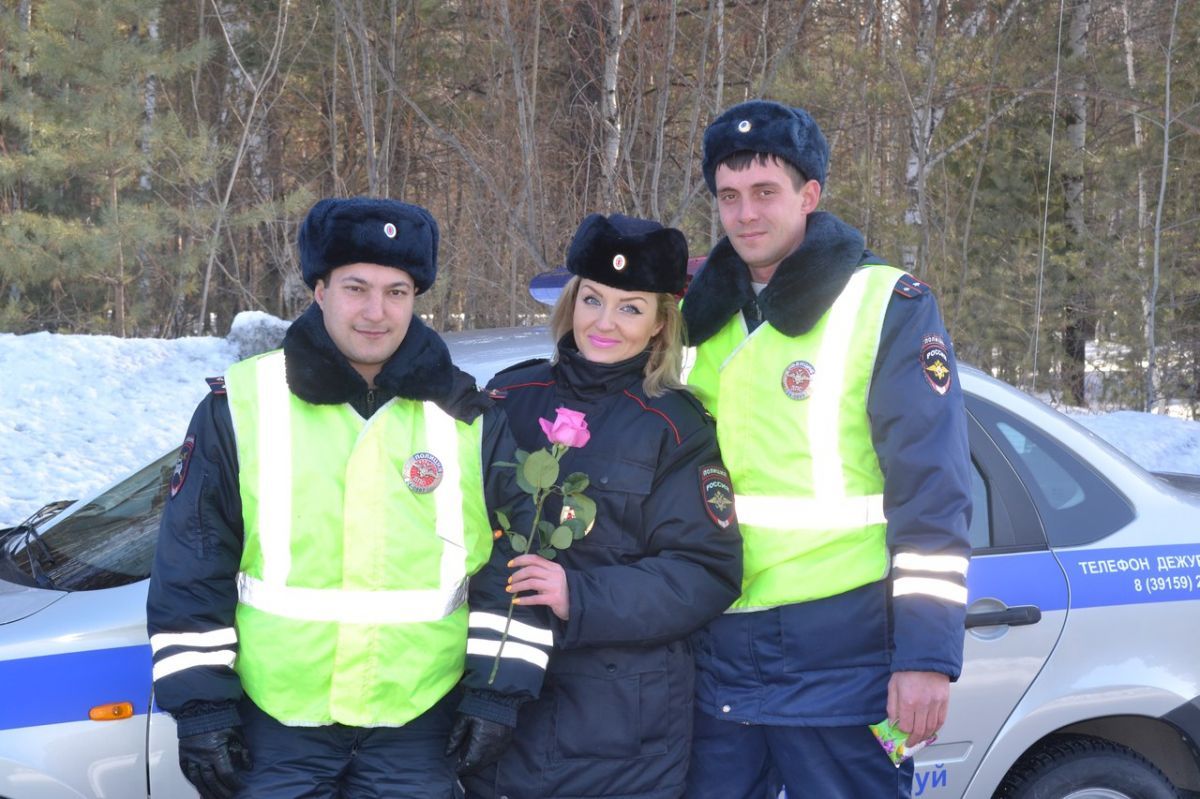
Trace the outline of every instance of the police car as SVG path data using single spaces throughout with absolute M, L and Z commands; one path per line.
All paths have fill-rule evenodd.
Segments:
M 1200 649 L 1195 632 L 1200 615 L 1200 477 L 1151 475 L 1077 424 L 1027 395 L 966 366 L 959 372 L 968 406 L 975 500 L 964 671 L 952 690 L 950 715 L 936 742 L 918 753 L 913 796 L 1028 799 L 1154 799 L 1200 795 Z M 144 606 L 159 517 L 176 455 L 173 451 L 87 500 L 47 506 L 38 518 L 0 533 L 0 682 L 7 698 L 0 716 L 0 799 L 63 797 L 195 796 L 177 768 L 174 722 L 154 705 Z M 550 342 L 544 328 L 519 328 L 446 335 L 456 361 L 482 381 L 510 362 L 547 354 Z

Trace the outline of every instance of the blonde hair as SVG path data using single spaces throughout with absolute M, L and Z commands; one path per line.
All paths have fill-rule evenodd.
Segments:
M 661 292 L 656 294 L 656 320 L 662 323 L 660 330 L 650 340 L 650 357 L 644 369 L 643 390 L 648 397 L 658 397 L 672 389 L 685 389 L 679 378 L 682 365 L 683 324 L 677 298 L 672 294 Z M 573 318 L 574 308 L 581 283 L 581 277 L 573 276 L 563 289 L 553 309 L 550 320 L 550 331 L 557 345 L 553 360 L 558 361 L 557 343 L 569 332 L 573 331 Z

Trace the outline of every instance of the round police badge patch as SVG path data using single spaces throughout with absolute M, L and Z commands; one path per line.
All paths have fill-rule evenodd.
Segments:
M 397 234 L 397 228 L 393 223 L 389 222 L 385 224 L 383 229 L 385 235 L 390 239 L 394 238 Z
M 427 452 L 417 452 L 406 461 L 403 472 L 403 478 L 406 484 L 414 493 L 423 494 L 431 492 L 439 486 L 444 474 L 444 469 L 438 458 Z
M 622 254 L 618 254 L 613 257 L 612 262 L 613 268 L 617 271 L 621 271 L 627 266 L 627 258 Z
M 183 444 L 171 475 L 169 483 L 170 487 L 170 496 L 175 497 L 182 488 L 186 479 L 195 445 L 195 435 L 188 435 Z
M 752 123 L 748 120 L 743 120 L 738 123 L 737 130 L 742 133 L 746 133 L 750 131 L 752 127 Z
M 923 337 L 920 357 L 922 371 L 926 381 L 937 394 L 943 396 L 948 393 L 952 380 L 952 373 L 949 365 L 948 350 L 944 341 L 940 335 L 930 334 Z
M 786 395 L 793 400 L 803 400 L 811 396 L 812 382 L 815 372 L 815 367 L 810 363 L 802 360 L 793 362 L 785 368 L 782 378 L 782 386 Z
M 731 482 L 728 472 L 718 464 L 707 464 L 700 467 L 699 474 L 701 492 L 707 513 L 720 528 L 727 528 L 734 520 L 734 496 Z

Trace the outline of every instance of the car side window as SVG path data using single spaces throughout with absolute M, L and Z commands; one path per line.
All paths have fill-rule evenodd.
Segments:
M 972 461 L 970 474 L 971 480 L 970 488 L 973 510 L 968 532 L 969 541 L 973 550 L 987 549 L 992 543 L 988 491 L 987 485 L 980 471 L 978 464 Z
M 1073 452 L 1039 427 L 997 405 L 975 397 L 971 407 L 971 415 L 1013 470 L 1036 510 L 1047 539 L 1052 546 L 1073 546 L 1096 541 L 1128 524 L 1135 517 L 1130 503 L 1109 481 Z

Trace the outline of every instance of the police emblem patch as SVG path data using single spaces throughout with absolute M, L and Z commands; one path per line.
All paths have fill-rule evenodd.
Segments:
M 613 257 L 612 262 L 613 268 L 617 271 L 621 271 L 627 266 L 627 258 L 622 254 L 618 254 Z
M 397 234 L 397 228 L 393 223 L 389 222 L 385 224 L 383 229 L 385 235 L 390 239 L 394 238 Z
M 748 120 L 743 120 L 738 123 L 737 130 L 742 133 L 746 133 L 750 131 L 752 127 L 752 123 Z
M 439 486 L 444 474 L 444 469 L 439 459 L 427 452 L 417 452 L 406 461 L 403 471 L 403 478 L 406 484 L 414 493 L 423 494 L 431 492 Z
M 929 334 L 923 337 L 920 358 L 922 371 L 926 381 L 933 390 L 939 395 L 945 396 L 951 387 L 952 373 L 949 364 L 948 349 L 942 337 L 937 334 Z
M 182 488 L 187 476 L 191 458 L 195 447 L 195 435 L 188 435 L 183 444 L 171 475 L 169 483 L 171 498 L 175 497 Z
M 700 487 L 706 510 L 715 523 L 723 529 L 728 527 L 734 519 L 734 496 L 731 482 L 728 472 L 718 464 L 705 464 L 699 468 Z
M 811 396 L 812 382 L 815 375 L 815 367 L 810 363 L 802 360 L 793 362 L 785 368 L 782 378 L 782 386 L 786 395 L 793 400 L 803 400 Z

